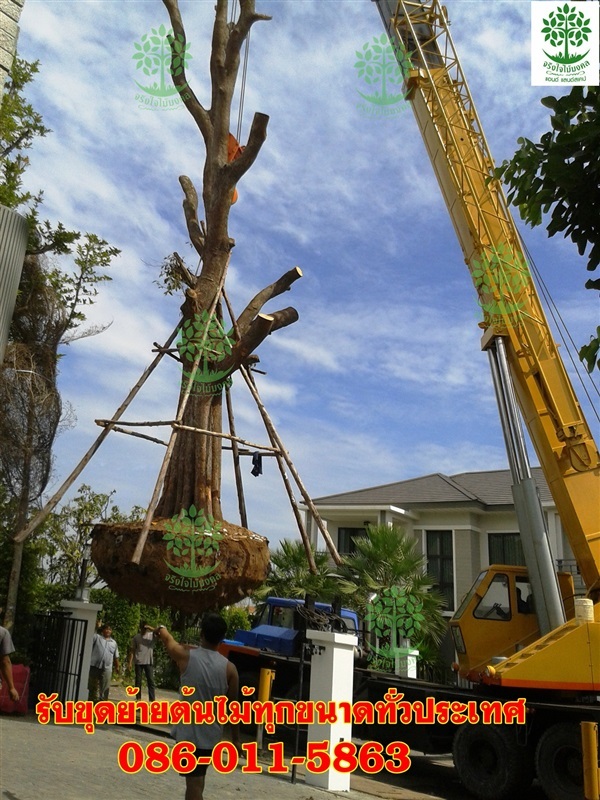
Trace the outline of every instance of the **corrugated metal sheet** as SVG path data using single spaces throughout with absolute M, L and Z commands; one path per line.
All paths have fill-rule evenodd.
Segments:
M 28 227 L 26 221 L 21 215 L 10 209 L 0 205 L 0 363 L 3 359 L 8 338 L 8 333 L 14 309 L 18 287 L 23 265 L 28 237 Z

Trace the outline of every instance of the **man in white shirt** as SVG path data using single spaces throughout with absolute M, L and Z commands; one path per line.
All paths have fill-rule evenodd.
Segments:
M 117 642 L 112 637 L 112 627 L 108 624 L 102 624 L 98 633 L 94 634 L 92 648 L 89 679 L 89 699 L 95 702 L 99 699 L 108 700 L 111 679 L 113 670 L 119 671 L 119 654 Z

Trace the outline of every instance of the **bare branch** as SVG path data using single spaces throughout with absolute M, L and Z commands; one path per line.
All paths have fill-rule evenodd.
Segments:
M 184 175 L 179 177 L 179 181 L 184 193 L 183 208 L 188 232 L 191 242 L 198 253 L 202 258 L 204 250 L 205 238 L 198 220 L 198 197 L 197 192 L 190 178 Z
M 240 15 L 237 22 L 231 31 L 227 45 L 226 51 L 225 66 L 228 72 L 232 70 L 237 70 L 239 62 L 239 55 L 244 41 L 248 35 L 253 24 L 258 21 L 268 21 L 272 19 L 270 16 L 255 13 L 255 0 L 243 0 L 240 4 Z
M 212 126 L 209 115 L 188 85 L 185 69 L 185 64 L 182 58 L 181 70 L 174 70 L 173 81 L 186 107 L 196 123 L 206 143 L 211 136 Z M 181 43 L 184 53 L 187 40 L 177 0 L 162 0 L 169 14 L 170 21 L 174 36 L 170 40 L 172 59 L 178 55 L 173 43 L 177 40 Z
M 217 4 L 215 8 L 215 19 L 211 47 L 210 70 L 212 86 L 211 112 L 218 106 L 218 93 L 224 77 L 226 49 L 229 36 L 229 27 L 227 19 L 228 5 L 228 0 L 217 0 Z M 230 104 L 225 103 L 229 109 Z
M 241 155 L 234 161 L 227 165 L 232 180 L 234 184 L 245 174 L 255 161 L 262 146 L 267 136 L 267 127 L 269 120 L 269 116 L 258 111 L 254 116 L 249 135 L 248 141 Z
M 295 267 L 283 275 L 275 282 L 261 290 L 249 303 L 239 317 L 237 321 L 237 326 L 243 336 L 252 320 L 254 319 L 266 302 L 275 297 L 290 289 L 293 282 L 302 277 L 302 272 L 299 267 Z

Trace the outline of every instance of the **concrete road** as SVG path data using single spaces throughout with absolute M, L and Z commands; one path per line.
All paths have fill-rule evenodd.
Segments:
M 172 770 L 156 776 L 142 769 L 135 774 L 128 774 L 118 767 L 117 755 L 121 746 L 128 742 L 135 742 L 143 747 L 155 741 L 171 742 L 152 731 L 118 726 L 99 726 L 93 734 L 87 734 L 79 727 L 39 724 L 34 714 L 23 717 L 0 717 L 0 797 L 4 800 L 93 800 L 106 796 L 125 797 L 129 800 L 164 800 L 165 796 L 176 800 L 184 796 L 184 779 Z M 289 776 L 242 773 L 240 765 L 232 774 L 224 775 L 208 769 L 205 797 L 223 800 L 248 800 L 270 797 L 280 800 L 326 800 L 331 797 L 352 800 L 371 800 L 375 797 L 390 800 L 467 800 L 468 796 L 460 784 L 450 758 L 431 759 L 413 754 L 411 769 L 402 775 L 394 776 L 384 772 L 368 777 L 355 773 L 351 777 L 350 792 L 328 792 L 305 784 L 302 772 L 298 772 L 298 781 L 293 785 Z M 541 800 L 542 794 L 534 788 L 528 800 Z
M 120 769 L 117 760 L 118 749 L 127 742 L 137 742 L 143 747 L 159 738 L 151 731 L 115 726 L 99 726 L 93 734 L 87 734 L 79 727 L 39 724 L 34 716 L 22 717 L 0 716 L 0 797 L 5 800 L 94 800 L 102 796 L 126 797 L 130 800 L 162 800 L 166 797 L 175 799 L 184 795 L 184 779 L 172 770 L 156 776 L 142 769 L 135 774 L 128 774 Z M 350 792 L 329 792 L 304 784 L 304 774 L 299 773 L 297 783 L 291 783 L 289 776 L 262 774 L 243 774 L 239 765 L 232 774 L 224 775 L 210 769 L 207 778 L 205 796 L 228 800 L 245 800 L 270 796 L 282 800 L 325 800 L 332 797 L 342 797 L 351 800 L 372 800 L 373 796 L 395 800 L 419 800 L 423 798 L 446 798 L 450 800 L 464 800 L 465 795 L 454 778 L 451 765 L 440 762 L 424 769 L 418 757 L 415 761 L 413 776 L 408 773 L 389 782 L 382 774 L 375 779 L 352 775 Z
M 123 771 L 118 764 L 119 749 L 127 743 L 133 742 L 129 749 L 143 749 L 153 742 L 161 742 L 171 748 L 173 744 L 165 728 L 158 726 L 97 726 L 94 734 L 88 734 L 79 726 L 41 725 L 32 711 L 26 717 L 0 716 L 0 800 L 96 800 L 107 795 L 125 797 L 129 800 L 158 800 L 184 798 L 184 779 L 172 770 L 153 775 L 143 768 L 134 774 Z M 268 760 L 263 757 L 258 760 L 264 771 L 260 774 L 242 773 L 243 759 L 232 774 L 220 774 L 210 767 L 207 777 L 205 797 L 223 800 L 252 800 L 269 796 L 278 800 L 326 800 L 331 797 L 352 800 L 371 800 L 375 797 L 391 800 L 468 800 L 469 796 L 460 783 L 450 757 L 427 757 L 411 752 L 411 768 L 403 774 L 394 775 L 386 771 L 367 776 L 357 771 L 350 776 L 350 792 L 329 792 L 304 784 L 304 770 L 298 767 L 297 782 L 292 783 L 289 775 L 274 775 L 267 772 Z M 110 699 L 116 701 L 126 698 L 124 687 L 113 685 Z M 157 699 L 175 700 L 175 693 L 158 690 Z M 527 800 L 544 800 L 540 789 L 534 787 Z M 284 762 L 287 766 L 294 749 L 286 745 Z M 265 737 L 265 747 L 280 736 Z M 242 734 L 242 740 L 251 740 Z

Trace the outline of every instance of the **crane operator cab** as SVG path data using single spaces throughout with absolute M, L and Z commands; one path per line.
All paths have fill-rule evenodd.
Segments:
M 493 565 L 480 574 L 450 621 L 450 626 L 458 659 L 458 670 L 461 676 L 473 682 L 481 682 L 481 671 L 489 664 L 507 658 L 539 638 L 540 634 L 531 587 L 525 566 Z M 558 573 L 558 579 L 567 619 L 574 617 L 574 588 L 572 576 L 567 573 Z

